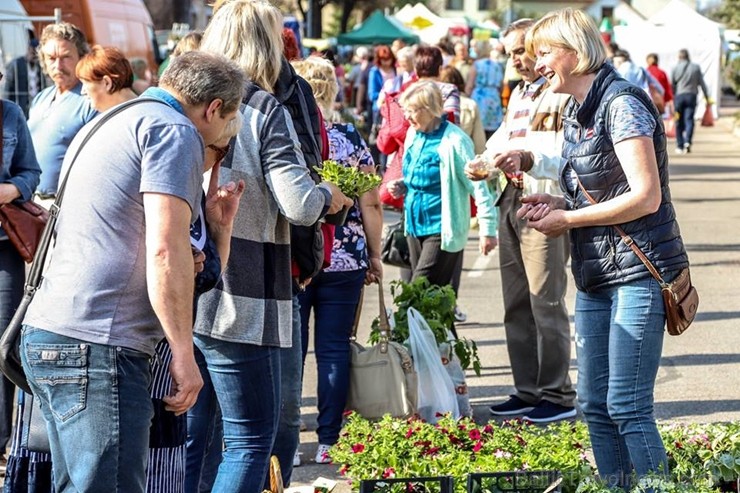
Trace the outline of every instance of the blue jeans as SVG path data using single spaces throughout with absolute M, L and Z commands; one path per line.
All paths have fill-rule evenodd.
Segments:
M 0 336 L 8 325 L 22 297 L 25 277 L 24 262 L 20 255 L 9 240 L 0 240 Z M 11 432 L 13 409 L 13 403 L 15 387 L 4 375 L 0 375 L 0 456 L 4 454 L 8 442 L 11 436 Z
M 684 93 L 675 95 L 674 104 L 675 111 L 679 113 L 680 117 L 676 122 L 676 134 L 677 148 L 682 149 L 686 146 L 692 144 L 694 129 L 694 121 L 697 102 L 697 94 L 687 93 Z
M 659 284 L 651 277 L 590 293 L 577 291 L 575 319 L 578 372 L 578 398 L 588 425 L 593 450 L 600 476 L 612 486 L 628 486 L 633 469 L 639 478 L 651 472 L 668 474 L 666 453 L 653 416 L 654 387 L 661 356 L 664 333 L 665 315 Z
M 149 391 L 150 379 L 150 358 L 147 354 L 123 348 L 89 343 L 24 325 L 21 343 L 22 363 L 35 397 L 39 399 L 49 435 L 56 493 L 84 491 L 124 492 L 129 493 L 144 492 L 146 488 L 146 472 L 150 425 L 153 414 L 153 406 Z
M 303 293 L 299 294 L 301 317 L 301 338 L 304 361 L 308 346 L 308 322 L 310 313 L 313 308 L 315 324 L 314 344 L 318 373 L 318 424 L 317 431 L 319 444 L 334 445 L 338 440 L 347 398 L 349 381 L 350 347 L 349 341 L 361 292 L 365 277 L 365 269 L 343 272 L 323 272 L 316 276 Z
M 187 455 L 185 485 L 185 492 L 190 493 L 211 492 L 219 467 L 222 460 L 223 440 L 223 427 L 219 405 L 207 367 L 205 358 L 197 346 L 194 351 L 196 361 L 199 367 L 204 383 L 195 405 L 187 412 Z
M 221 409 L 223 422 L 224 446 L 223 458 L 212 491 L 225 492 L 261 492 L 269 467 L 269 460 L 278 423 L 280 403 L 280 348 L 224 341 L 195 333 L 195 343 L 205 358 L 209 374 Z
M 281 405 L 279 422 L 272 453 L 279 459 L 284 486 L 289 486 L 293 468 L 293 459 L 300 440 L 300 420 L 302 385 L 303 363 L 301 337 L 301 324 L 300 307 L 298 295 L 293 295 L 293 308 L 292 347 L 280 349 L 281 379 Z M 269 484 L 265 484 L 265 489 L 269 490 Z

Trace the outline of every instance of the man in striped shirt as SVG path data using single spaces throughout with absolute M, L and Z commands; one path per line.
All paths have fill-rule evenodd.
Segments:
M 530 18 L 513 22 L 503 33 L 503 43 L 522 79 L 522 83 L 513 90 L 504 122 L 486 144 L 484 160 L 488 162 L 499 191 L 499 254 L 505 312 L 504 321 L 508 351 L 516 390 L 506 402 L 491 407 L 492 414 L 505 416 L 524 415 L 524 419 L 541 424 L 575 416 L 575 392 L 568 374 L 570 359 L 570 325 L 564 299 L 567 285 L 566 264 L 569 249 L 567 236 L 548 238 L 541 234 L 534 234 L 516 215 L 522 195 L 533 193 L 559 194 L 557 179 L 562 143 L 562 115 L 568 96 L 551 93 L 545 78 L 534 72 L 535 61 L 526 54 L 524 41 L 527 30 L 535 23 Z

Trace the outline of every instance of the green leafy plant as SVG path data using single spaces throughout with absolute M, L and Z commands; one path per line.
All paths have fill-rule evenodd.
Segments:
M 587 431 L 582 423 L 563 422 L 542 428 L 513 420 L 498 424 L 494 422 L 480 426 L 468 418 L 455 420 L 448 415 L 441 417 L 435 426 L 418 419 L 399 420 L 387 416 L 377 422 L 371 422 L 354 413 L 350 413 L 337 444 L 329 452 L 334 463 L 341 464 L 340 472 L 352 480 L 355 488 L 363 478 L 420 477 L 450 475 L 455 478 L 455 491 L 465 491 L 465 481 L 469 473 L 524 470 L 559 470 L 565 478 L 564 483 L 572 484 L 571 493 L 583 478 L 594 474 L 584 452 L 588 444 Z
M 399 280 L 391 282 L 391 292 L 396 309 L 393 314 L 395 326 L 391 334 L 391 340 L 404 344 L 409 339 L 408 308 L 412 307 L 419 311 L 427 322 L 434 335 L 438 345 L 449 342 L 463 369 L 471 368 L 480 376 L 481 366 L 476 343 L 465 338 L 450 340 L 450 331 L 454 322 L 454 311 L 456 304 L 456 296 L 451 286 L 438 286 L 432 284 L 423 276 L 409 283 Z M 375 345 L 380 339 L 379 318 L 373 320 L 370 338 L 370 342 Z
M 416 418 L 405 420 L 386 417 L 374 423 L 350 412 L 338 442 L 329 452 L 333 462 L 340 465 L 340 471 L 357 487 L 361 479 L 402 478 L 450 475 L 455 477 L 455 492 L 464 492 L 468 473 L 489 472 L 556 470 L 563 476 L 562 489 L 563 493 L 625 493 L 622 489 L 607 486 L 599 480 L 590 459 L 588 433 L 584 422 L 562 422 L 541 427 L 515 420 L 479 425 L 467 418 L 456 420 L 444 415 L 435 426 Z M 630 493 L 713 493 L 735 489 L 720 489 L 721 485 L 732 487 L 740 477 L 740 462 L 736 453 L 740 445 L 740 422 L 697 425 L 660 425 L 660 431 L 669 456 L 669 474 L 648 476 L 634 481 Z M 493 492 L 488 487 L 480 493 Z
M 325 160 L 321 167 L 315 167 L 316 170 L 323 180 L 335 184 L 348 198 L 355 198 L 377 187 L 381 182 L 381 177 L 376 174 L 372 174 L 361 171 L 358 166 L 345 166 L 333 160 Z

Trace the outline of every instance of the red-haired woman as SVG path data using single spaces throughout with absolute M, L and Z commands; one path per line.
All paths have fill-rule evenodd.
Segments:
M 370 69 L 368 84 L 368 98 L 372 103 L 372 108 L 373 122 L 377 121 L 376 117 L 379 111 L 378 102 L 378 98 L 385 81 L 393 79 L 396 75 L 396 57 L 387 45 L 380 45 L 375 48 L 374 55 L 374 60 L 375 66 Z
M 101 112 L 126 101 L 133 99 L 138 95 L 132 90 L 134 76 L 132 67 L 124 55 L 118 48 L 95 45 L 88 54 L 81 58 L 76 67 L 76 75 L 82 82 L 83 86 L 82 93 L 87 95 L 94 109 Z

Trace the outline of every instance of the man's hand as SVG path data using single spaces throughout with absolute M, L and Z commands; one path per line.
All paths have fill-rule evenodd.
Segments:
M 322 182 L 328 186 L 332 197 L 330 205 L 327 214 L 333 214 L 339 212 L 344 206 L 350 207 L 354 204 L 353 200 L 344 195 L 340 189 L 334 184 L 330 182 Z
M 203 386 L 203 382 L 201 374 L 193 355 L 192 351 L 181 356 L 173 350 L 173 354 L 169 369 L 172 380 L 172 389 L 170 395 L 163 398 L 163 401 L 166 405 L 165 409 L 179 415 L 183 414 L 195 404 L 200 390 Z
M 14 184 L 10 183 L 2 183 L 0 186 L 0 205 L 5 205 L 3 204 L 9 203 L 21 196 L 19 189 Z
M 490 252 L 494 250 L 498 244 L 497 237 L 480 236 L 479 241 L 479 250 L 482 255 L 486 255 Z
M 510 150 L 500 154 L 494 159 L 493 164 L 494 167 L 506 173 L 515 173 L 521 170 L 521 156 L 520 151 L 514 150 Z

